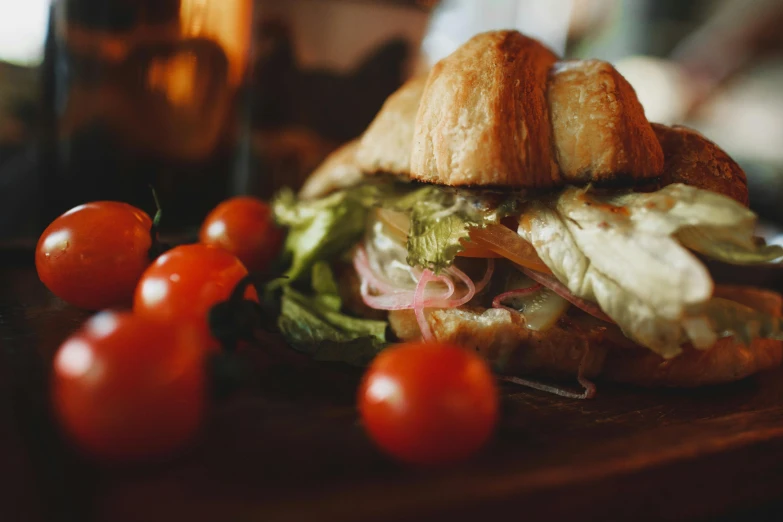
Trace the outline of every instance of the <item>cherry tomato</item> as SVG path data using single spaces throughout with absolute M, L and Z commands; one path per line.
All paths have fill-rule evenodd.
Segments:
M 250 271 L 263 271 L 267 269 L 270 261 L 278 255 L 283 241 L 283 232 L 275 225 L 269 205 L 253 197 L 235 197 L 220 204 L 208 215 L 201 228 L 200 239 L 201 243 L 222 247 L 237 256 Z
M 127 313 L 102 312 L 90 319 L 83 328 L 63 343 L 55 355 L 52 382 L 52 397 L 55 413 L 66 433 L 82 450 L 100 459 L 120 461 L 159 457 L 175 451 L 190 441 L 198 431 L 205 409 L 205 342 L 196 329 L 186 323 L 176 324 L 165 323 Z
M 142 273 L 149 264 L 148 252 L 152 242 L 150 232 L 152 221 L 146 213 L 130 205 L 118 202 L 102 201 L 78 206 L 53 221 L 40 237 L 36 251 L 36 267 L 40 279 L 54 294 L 74 306 L 94 310 L 131 303 L 136 285 Z
M 202 335 L 210 339 L 210 345 L 217 349 L 220 343 L 210 335 L 208 321 L 209 310 L 216 304 L 228 299 L 237 283 L 249 273 L 242 263 L 231 253 L 218 247 L 199 244 L 177 246 L 160 256 L 143 274 L 136 290 L 134 301 L 134 312 L 140 314 L 169 322 L 188 321 L 198 326 Z M 245 293 L 245 298 L 257 300 L 256 292 L 251 285 Z
M 479 449 L 490 437 L 496 424 L 498 415 L 498 394 L 494 378 L 486 363 L 476 353 L 451 344 L 422 342 L 405 344 L 385 350 L 373 362 L 365 375 L 358 397 L 359 409 L 367 431 L 379 447 L 398 459 L 417 465 L 443 464 L 464 459 Z

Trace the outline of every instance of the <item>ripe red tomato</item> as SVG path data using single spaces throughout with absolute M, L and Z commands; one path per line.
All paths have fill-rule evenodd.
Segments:
M 212 306 L 229 298 L 234 288 L 248 273 L 243 264 L 231 253 L 218 247 L 199 244 L 192 244 L 175 247 L 162 255 L 143 273 L 136 290 L 133 309 L 135 313 L 169 322 L 188 321 L 198 326 L 203 336 L 210 339 L 210 343 L 213 348 L 219 348 L 219 342 L 209 334 L 208 314 Z M 257 300 L 256 292 L 251 285 L 245 293 L 245 298 Z
M 475 452 L 488 440 L 496 425 L 498 414 L 498 394 L 494 378 L 486 363 L 476 353 L 451 344 L 422 342 L 405 344 L 385 350 L 373 362 L 365 375 L 358 397 L 359 408 L 364 424 L 372 439 L 384 450 L 400 460 L 419 465 L 443 464 L 463 459 Z
M 222 247 L 237 256 L 250 271 L 265 271 L 271 261 L 279 254 L 283 239 L 283 232 L 275 224 L 269 206 L 263 201 L 250 197 L 235 197 L 220 204 L 207 216 L 200 231 L 200 239 L 201 243 Z
M 63 343 L 55 355 L 52 379 L 52 397 L 55 413 L 67 435 L 84 451 L 100 459 L 126 461 L 163 456 L 177 450 L 194 437 L 204 416 L 206 387 L 205 368 L 206 344 L 196 329 L 186 323 L 174 324 L 161 322 L 127 313 L 102 312 L 90 319 L 83 328 Z
M 150 232 L 152 221 L 146 213 L 130 205 L 118 202 L 102 201 L 78 206 L 53 221 L 40 237 L 36 251 L 36 267 L 40 279 L 53 293 L 65 301 L 77 307 L 94 310 L 131 303 L 136 285 L 142 273 L 149 264 L 148 252 L 152 242 Z

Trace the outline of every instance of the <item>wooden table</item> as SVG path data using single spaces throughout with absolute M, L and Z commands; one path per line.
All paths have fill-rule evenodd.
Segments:
M 27 254 L 15 259 L 3 252 L 0 271 L 0 445 L 5 453 L 0 463 L 0 520 L 7 521 L 255 521 L 507 520 L 658 520 L 735 520 L 768 512 L 783 520 L 783 505 L 776 503 L 783 492 L 783 373 L 775 372 L 731 385 L 694 391 L 651 391 L 601 384 L 597 398 L 591 401 L 568 400 L 521 388 L 505 388 L 502 423 L 493 443 L 473 461 L 450 469 L 431 471 L 406 469 L 382 457 L 365 438 L 352 405 L 358 372 L 339 366 L 321 366 L 293 357 L 271 357 L 259 349 L 247 355 L 255 370 L 250 390 L 216 406 L 198 446 L 166 463 L 129 469 L 101 469 L 83 460 L 64 445 L 49 418 L 45 391 L 51 357 L 60 342 L 87 316 L 52 297 L 38 281 Z

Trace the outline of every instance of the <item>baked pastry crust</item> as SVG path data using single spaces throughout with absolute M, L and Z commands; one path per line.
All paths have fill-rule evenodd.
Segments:
M 664 155 L 656 136 L 632 87 L 611 64 L 597 60 L 559 62 L 553 67 L 547 93 L 557 162 L 564 181 L 576 183 L 613 181 L 624 179 L 641 180 L 658 177 L 663 169 Z
M 441 341 L 449 341 L 478 351 L 503 372 L 512 375 L 534 375 L 558 378 L 578 376 L 580 372 L 585 377 L 645 386 L 694 387 L 735 381 L 761 371 L 779 366 L 783 357 L 783 342 L 758 338 L 748 346 L 743 346 L 731 338 L 722 338 L 707 350 L 699 350 L 687 345 L 679 356 L 667 360 L 626 338 L 616 326 L 599 322 L 572 308 L 566 318 L 545 332 L 535 332 L 525 328 L 523 316 L 501 309 L 463 308 L 453 309 L 435 309 L 427 312 L 427 319 L 436 338 Z M 730 289 L 730 296 L 736 301 L 754 305 L 758 310 L 777 316 L 781 315 L 781 297 L 775 293 L 737 287 Z M 420 331 L 412 310 L 389 312 L 389 322 L 395 334 L 405 341 L 419 339 Z
M 415 179 L 446 185 L 494 185 L 534 188 L 545 188 L 570 183 L 639 181 L 657 178 L 663 170 L 663 152 L 632 87 L 610 64 L 596 60 L 557 62 L 557 57 L 541 44 L 514 31 L 498 31 L 479 34 L 434 67 L 424 88 L 415 124 L 410 176 Z
M 317 199 L 337 190 L 357 184 L 363 179 L 363 172 L 357 165 L 355 156 L 359 144 L 358 139 L 345 144 L 330 154 L 305 182 L 299 192 L 299 197 L 304 200 Z
M 548 74 L 558 57 L 539 42 L 514 31 L 495 31 L 477 35 L 434 66 L 428 78 L 417 114 L 411 159 L 411 178 L 446 185 L 499 185 L 513 187 L 549 187 L 560 183 L 560 176 L 552 154 L 551 128 L 546 97 Z
M 682 183 L 723 194 L 748 207 L 748 192 L 746 175 L 742 169 L 730 156 L 714 143 L 693 129 L 682 126 L 669 127 L 661 124 L 653 123 L 652 127 L 664 151 L 665 164 L 659 185 L 663 186 L 673 183 Z
M 416 116 L 423 91 L 427 80 L 427 76 L 420 76 L 407 82 L 388 98 L 373 121 L 362 136 L 356 155 L 357 164 L 365 173 L 387 173 L 405 175 L 410 172 L 411 148 L 413 141 Z

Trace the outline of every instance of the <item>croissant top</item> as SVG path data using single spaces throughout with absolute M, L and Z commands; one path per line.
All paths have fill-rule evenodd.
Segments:
M 477 35 L 433 67 L 428 76 L 411 80 L 390 97 L 362 138 L 356 154 L 359 166 L 365 173 L 384 172 L 407 175 L 413 179 L 447 185 L 495 185 L 537 188 L 561 185 L 571 182 L 609 181 L 619 179 L 641 180 L 660 176 L 663 166 L 663 152 L 632 88 L 610 64 L 596 60 L 564 62 L 542 44 L 515 31 L 494 31 Z
M 388 98 L 376 117 L 361 138 L 356 155 L 356 162 L 362 171 L 372 173 L 381 172 L 402 175 L 410 173 L 411 148 L 417 112 L 427 78 L 426 76 L 420 76 L 407 82 Z
M 610 64 L 594 60 L 558 63 L 558 57 L 537 41 L 514 31 L 495 31 L 477 35 L 436 65 L 431 71 L 419 104 L 412 146 L 411 178 L 448 185 L 498 185 L 528 187 L 547 187 L 575 181 L 606 181 L 622 178 L 643 179 L 660 176 L 663 166 L 663 152 L 632 88 Z

